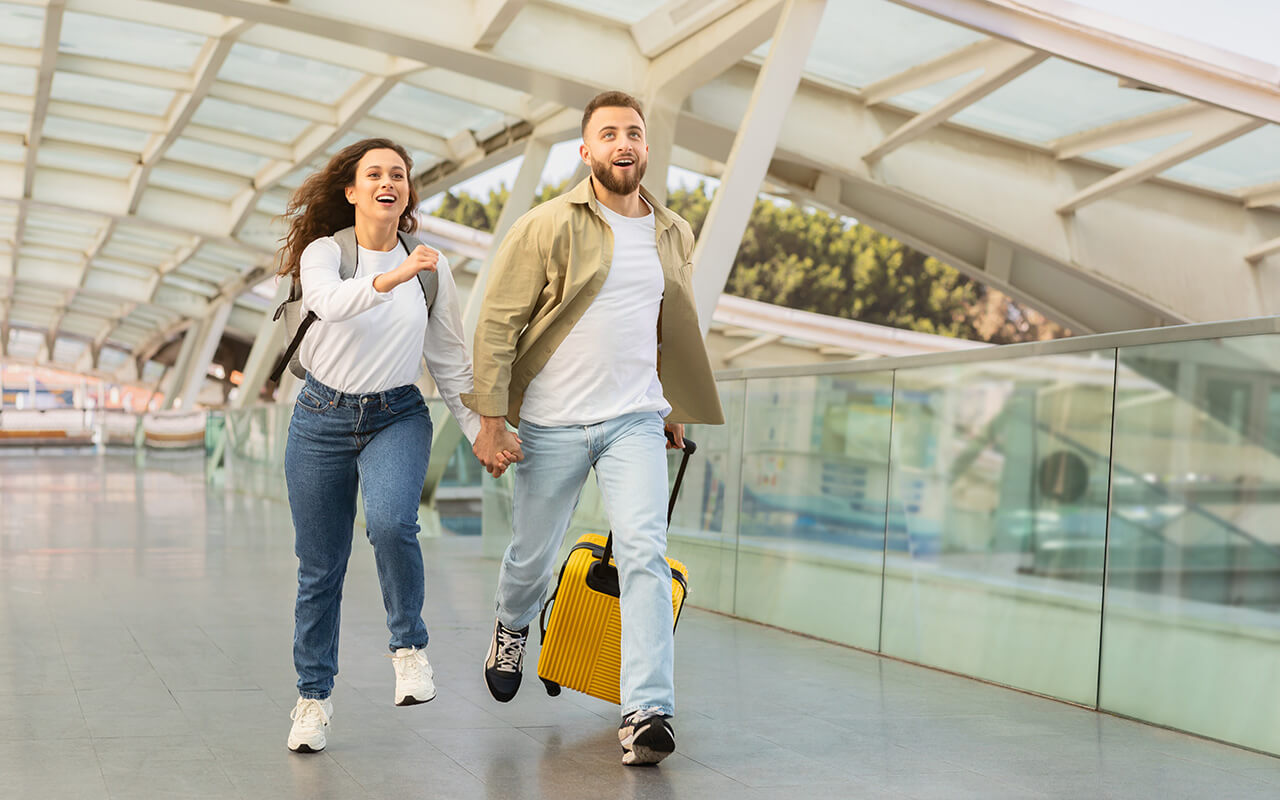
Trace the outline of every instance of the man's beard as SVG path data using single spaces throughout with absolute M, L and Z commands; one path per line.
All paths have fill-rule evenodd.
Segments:
M 641 161 L 638 156 L 634 165 L 629 175 L 620 179 L 613 174 L 611 162 L 601 162 L 591 159 L 591 165 L 593 176 L 604 188 L 616 195 L 624 196 L 632 194 L 639 186 L 647 168 L 647 160 Z

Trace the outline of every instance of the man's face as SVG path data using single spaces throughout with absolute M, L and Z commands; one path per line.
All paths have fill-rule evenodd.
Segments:
M 589 165 L 596 180 L 607 190 L 618 195 L 629 195 L 637 190 L 647 168 L 648 150 L 645 138 L 644 122 L 634 109 L 627 107 L 601 107 L 593 113 L 588 123 L 580 153 L 585 163 Z

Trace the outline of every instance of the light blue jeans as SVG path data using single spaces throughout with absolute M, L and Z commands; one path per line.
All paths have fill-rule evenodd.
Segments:
M 667 465 L 663 418 L 656 412 L 642 412 L 587 426 L 545 427 L 522 421 L 519 430 L 525 460 L 514 465 L 513 537 L 501 564 L 497 594 L 497 616 L 505 626 L 519 630 L 535 621 L 557 566 L 557 554 L 590 469 L 594 467 L 614 537 L 614 555 L 619 571 L 622 636 L 621 700 L 623 716 L 640 709 L 670 715 L 674 713 L 674 649 L 671 571 L 665 559 L 666 545 Z

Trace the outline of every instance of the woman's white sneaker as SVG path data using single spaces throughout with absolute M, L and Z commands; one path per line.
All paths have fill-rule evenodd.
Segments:
M 293 723 L 288 739 L 288 746 L 291 751 L 303 753 L 318 752 L 326 747 L 326 731 L 333 713 L 333 705 L 329 699 L 320 700 L 300 697 L 290 715 Z
M 423 650 L 418 648 L 400 648 L 391 656 L 396 676 L 395 705 L 402 706 L 428 702 L 436 696 L 436 688 L 433 681 L 433 670 Z

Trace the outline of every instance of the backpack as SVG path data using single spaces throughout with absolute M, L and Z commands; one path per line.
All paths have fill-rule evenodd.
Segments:
M 270 381 L 278 383 L 287 364 L 291 373 L 300 379 L 305 379 L 306 372 L 297 352 L 303 337 L 313 322 L 318 318 L 314 311 L 309 311 L 304 319 L 301 315 L 302 288 L 299 274 L 292 275 L 292 282 L 289 298 L 275 310 L 273 321 L 279 321 L 283 315 L 290 343 L 270 375 Z M 339 275 L 342 280 L 352 279 L 357 269 L 358 253 L 354 227 L 349 227 L 332 234 L 340 249 Z M 438 288 L 438 274 L 434 271 L 420 271 L 417 276 L 429 313 L 433 308 Z M 400 243 L 408 255 L 423 242 L 401 231 L 397 231 Z

